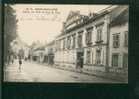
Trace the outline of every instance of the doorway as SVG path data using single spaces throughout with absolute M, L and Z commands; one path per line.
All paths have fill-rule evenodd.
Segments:
M 77 61 L 76 68 L 83 68 L 83 66 L 84 56 L 83 58 L 84 54 L 83 52 L 77 52 L 77 58 L 76 63 Z

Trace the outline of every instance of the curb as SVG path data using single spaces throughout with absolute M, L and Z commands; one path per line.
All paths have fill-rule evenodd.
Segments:
M 101 75 L 91 73 L 87 72 L 84 71 L 84 70 L 80 72 L 81 71 L 75 70 L 72 68 L 71 69 L 69 68 L 59 67 L 55 65 L 51 66 L 50 66 L 47 64 L 41 63 L 37 63 L 43 65 L 44 65 L 48 67 L 59 69 L 66 70 L 66 71 L 70 71 L 80 73 L 88 75 L 100 77 L 105 79 L 109 79 L 117 81 L 120 83 L 127 83 L 128 81 L 128 80 L 121 77 L 117 78 L 116 76 L 108 77 Z
M 101 75 L 99 75 L 95 74 L 82 71 L 82 72 L 76 70 L 64 69 L 66 68 L 53 67 L 54 68 L 65 70 L 74 72 L 81 73 L 88 75 L 95 76 L 107 79 L 109 79 L 121 82 L 126 82 L 125 80 L 121 80 L 124 78 L 116 79 L 114 78 L 116 77 L 108 77 Z

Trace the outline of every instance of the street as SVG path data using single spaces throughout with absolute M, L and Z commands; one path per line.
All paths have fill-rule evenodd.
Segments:
M 25 62 L 24 60 L 21 68 L 21 70 L 19 70 L 19 67 L 17 59 L 14 63 L 8 66 L 4 69 L 4 81 L 7 82 L 73 82 L 90 83 L 116 83 L 119 81 L 114 81 L 109 79 L 105 79 L 100 77 L 94 76 L 89 75 L 75 72 L 69 71 L 58 69 L 48 66 L 42 65 L 36 63 L 30 62 Z

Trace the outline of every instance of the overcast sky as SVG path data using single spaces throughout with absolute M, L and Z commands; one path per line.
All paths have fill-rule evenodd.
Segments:
M 60 32 L 62 28 L 62 21 L 63 23 L 66 19 L 70 11 L 74 11 L 79 10 L 81 14 L 88 15 L 89 12 L 96 12 L 105 8 L 109 6 L 110 5 L 35 5 L 27 4 L 21 5 L 17 4 L 19 5 L 14 5 L 13 7 L 16 11 L 18 22 L 18 29 L 17 31 L 21 39 L 25 42 L 30 45 L 33 41 L 37 41 L 38 40 L 42 42 L 42 43 L 47 42 L 47 43 L 54 39 Z M 44 13 L 46 14 L 41 13 L 37 14 L 38 13 L 28 13 L 24 12 L 26 11 L 31 8 L 38 8 L 53 9 L 57 9 L 57 13 Z M 48 9 L 47 12 L 49 11 Z M 41 11 L 43 11 L 42 9 Z

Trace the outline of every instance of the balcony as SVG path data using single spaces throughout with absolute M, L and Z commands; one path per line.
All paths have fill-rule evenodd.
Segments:
M 94 42 L 96 43 L 99 44 L 97 43 L 102 43 L 104 41 L 102 40 L 98 40 Z
M 87 46 L 91 46 L 92 44 L 92 42 L 91 41 L 87 41 L 86 44 Z

